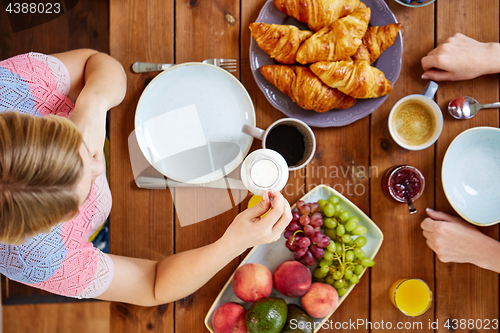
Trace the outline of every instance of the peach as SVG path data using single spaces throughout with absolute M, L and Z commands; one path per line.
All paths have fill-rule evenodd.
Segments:
M 335 310 L 338 304 L 339 298 L 338 294 L 334 287 L 330 285 L 323 283 L 313 283 L 305 295 L 301 299 L 301 303 L 303 308 L 311 317 L 320 318 L 327 316 Z
M 278 266 L 274 272 L 274 282 L 277 290 L 282 294 L 289 297 L 300 297 L 306 294 L 312 283 L 312 278 L 310 270 L 303 264 L 297 261 L 285 261 Z
M 232 284 L 233 290 L 237 297 L 246 302 L 253 302 L 265 297 L 269 296 L 272 291 L 273 285 L 273 278 L 269 269 L 265 265 L 254 263 L 250 263 L 242 266 L 237 269 L 234 275 Z
M 213 328 L 215 333 L 247 333 L 247 329 L 245 323 L 245 318 L 246 312 L 245 308 L 241 305 L 233 302 L 229 302 L 224 304 L 217 308 L 213 315 L 212 322 Z

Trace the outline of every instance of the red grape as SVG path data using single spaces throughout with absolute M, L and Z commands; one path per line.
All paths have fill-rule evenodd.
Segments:
M 304 256 L 306 252 L 309 252 L 307 248 L 299 248 L 294 251 L 294 258 L 295 260 L 299 260 Z
M 292 214 L 292 222 L 298 222 L 299 219 L 301 215 L 299 212 L 293 211 Z
M 293 236 L 294 235 L 290 236 L 289 236 L 288 240 L 287 238 L 289 244 L 291 245 L 295 245 L 298 246 L 298 241 L 300 240 L 301 236 L 297 235 Z
M 320 232 L 316 232 L 310 236 L 310 240 L 313 244 L 317 244 L 321 240 L 322 234 Z
M 324 254 L 324 250 L 321 248 L 315 245 L 312 245 L 309 250 L 313 255 L 314 257 L 318 258 L 322 258 Z
M 316 212 L 312 214 L 310 218 L 313 219 L 318 218 L 322 218 L 322 214 L 318 212 Z
M 309 224 L 310 222 L 310 218 L 306 215 L 302 215 L 299 220 L 300 224 L 304 226 Z
M 314 227 L 313 227 L 310 225 L 306 225 L 303 230 L 306 235 L 309 236 L 313 234 L 315 232 Z
M 288 249 L 293 252 L 294 251 L 298 249 L 299 247 L 296 245 L 290 245 L 290 243 L 287 239 L 285 243 L 285 244 Z
M 288 239 L 288 237 L 293 235 L 294 232 L 289 230 L 286 230 L 284 233 L 284 237 Z
M 323 248 L 327 247 L 330 243 L 331 241 L 329 237 L 325 235 L 323 235 L 323 236 L 317 244 L 318 247 Z
M 308 248 L 311 243 L 308 237 L 301 237 L 298 243 L 298 246 L 301 248 Z
M 302 259 L 305 265 L 306 264 L 308 266 L 312 266 L 314 263 L 315 262 L 313 254 L 309 251 L 305 251 L 307 252 L 303 255 Z
M 316 202 L 311 203 L 309 204 L 311 209 L 311 213 L 315 213 L 318 212 L 320 207 L 318 203 Z
M 300 230 L 302 229 L 302 225 L 301 225 L 297 222 L 292 222 L 294 221 L 290 222 L 287 228 L 285 229 L 293 232 L 294 232 L 298 230 Z
M 323 224 L 323 220 L 320 216 L 320 218 L 311 218 L 310 221 L 310 225 L 315 228 L 317 227 L 321 227 Z
M 321 233 L 321 227 L 314 227 L 315 232 Z

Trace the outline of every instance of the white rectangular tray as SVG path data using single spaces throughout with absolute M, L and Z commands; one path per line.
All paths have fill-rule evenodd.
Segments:
M 307 203 L 316 202 L 321 199 L 327 199 L 334 195 L 338 196 L 340 200 L 340 204 L 353 215 L 357 216 L 360 220 L 359 224 L 367 227 L 367 233 L 364 235 L 367 239 L 367 244 L 362 248 L 368 258 L 374 259 L 383 241 L 383 233 L 373 221 L 361 210 L 341 194 L 332 188 L 326 185 L 319 185 L 302 197 L 301 199 Z M 259 263 L 264 265 L 274 272 L 278 265 L 284 261 L 289 260 L 294 260 L 293 253 L 286 248 L 285 244 L 285 240 L 282 236 L 278 241 L 268 244 L 257 246 L 251 250 L 244 260 L 240 263 L 239 267 L 247 263 Z M 247 310 L 250 304 L 242 301 L 233 293 L 232 285 L 233 273 L 215 300 L 212 306 L 209 310 L 205 318 L 205 324 L 210 332 L 215 333 L 212 326 L 212 316 L 216 309 L 221 305 L 228 302 L 234 302 L 242 304 Z M 280 294 L 274 287 L 270 297 L 281 297 L 289 304 L 295 304 L 300 306 L 300 298 L 291 298 Z M 324 323 L 335 311 L 323 318 L 312 318 L 316 328 L 314 332 L 318 331 Z M 351 285 L 345 295 L 340 297 L 338 307 L 345 300 L 355 286 Z M 317 264 L 311 267 L 313 271 Z M 296 207 L 294 203 L 292 210 Z M 360 277 L 364 274 L 366 268 Z

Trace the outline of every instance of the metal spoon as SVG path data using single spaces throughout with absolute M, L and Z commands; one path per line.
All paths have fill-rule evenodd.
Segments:
M 410 214 L 413 214 L 417 212 L 417 210 L 414 205 L 410 197 L 409 191 L 409 187 L 410 187 L 408 179 L 404 179 L 402 185 L 404 189 L 404 193 L 407 203 Z
M 453 99 L 449 102 L 448 107 L 449 112 L 454 118 L 459 119 L 469 119 L 473 117 L 479 110 L 484 109 L 489 109 L 500 108 L 500 102 L 488 104 L 481 104 L 473 98 L 468 96 L 462 96 Z

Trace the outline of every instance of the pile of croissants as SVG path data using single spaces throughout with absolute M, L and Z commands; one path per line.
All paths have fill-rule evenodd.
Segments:
M 392 85 L 381 71 L 371 65 L 383 51 L 393 44 L 401 26 L 400 24 L 391 24 L 384 26 L 369 26 L 371 11 L 359 0 L 274 0 L 274 5 L 281 11 L 307 24 L 312 31 L 303 30 L 291 25 L 266 24 L 257 22 L 250 24 L 251 34 L 261 49 L 282 65 L 267 65 L 260 67 L 260 71 L 267 80 L 288 96 L 303 109 L 325 112 L 332 109 L 347 109 L 356 103 L 356 99 L 375 98 L 388 94 L 392 91 Z M 289 66 L 297 63 L 301 65 Z

